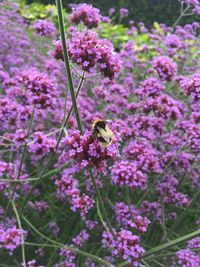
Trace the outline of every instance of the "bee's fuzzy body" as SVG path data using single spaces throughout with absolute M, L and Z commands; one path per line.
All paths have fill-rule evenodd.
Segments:
M 95 120 L 92 126 L 93 133 L 95 137 L 98 141 L 102 147 L 106 147 L 110 145 L 111 144 L 114 137 L 114 135 L 111 129 L 110 129 L 106 120 Z

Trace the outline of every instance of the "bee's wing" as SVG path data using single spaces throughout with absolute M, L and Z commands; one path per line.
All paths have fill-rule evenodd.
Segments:
M 97 127 L 99 132 L 100 133 L 102 138 L 108 143 L 110 142 L 113 137 L 113 135 L 112 131 L 108 128 L 106 128 L 106 130 L 103 129 L 99 127 Z

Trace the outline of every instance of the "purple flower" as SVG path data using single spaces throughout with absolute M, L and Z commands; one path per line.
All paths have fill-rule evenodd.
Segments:
M 104 171 L 105 169 L 105 164 L 107 160 L 111 160 L 116 158 L 119 154 L 118 148 L 118 144 L 117 144 L 113 142 L 109 147 L 105 148 L 101 147 L 100 145 L 94 137 L 92 133 L 88 131 L 87 130 L 83 136 L 82 137 L 78 131 L 74 131 L 70 136 L 66 138 L 64 142 L 66 146 L 64 151 L 60 157 L 60 162 L 66 162 L 72 159 L 74 159 L 77 164 L 77 168 L 79 169 L 95 167 L 96 168 L 100 171 Z
M 199 110 L 200 106 L 200 72 L 197 72 L 197 73 L 193 75 L 189 78 L 187 79 L 183 79 L 180 83 L 181 86 L 183 90 L 186 94 L 187 95 L 191 97 L 192 103 L 193 104 L 196 106 L 197 106 L 197 111 Z
M 187 248 L 192 249 L 196 249 L 200 248 L 200 237 L 195 237 L 197 238 L 194 238 L 189 241 L 188 242 Z
M 1 247 L 6 249 L 9 250 L 9 254 L 12 255 L 14 250 L 19 246 L 23 245 L 22 244 L 21 236 L 27 233 L 23 230 L 17 229 L 16 226 L 14 226 L 10 228 L 9 227 L 6 229 L 2 228 L 1 224 L 0 226 L 0 245 Z
M 186 267 L 199 267 L 200 263 L 200 258 L 196 253 L 189 250 L 185 250 L 187 249 L 179 251 L 176 254 L 179 260 L 178 263 L 183 267 L 183 266 Z
M 131 266 L 139 266 L 140 261 L 141 257 L 144 252 L 144 248 L 140 246 L 140 241 L 138 236 L 134 235 L 129 231 L 122 229 L 118 232 L 114 231 L 116 238 L 115 240 L 114 238 L 110 232 L 103 232 L 103 240 L 102 238 L 103 247 L 111 249 L 112 256 L 119 258 L 122 258 L 123 260 L 127 260 Z
M 144 140 L 138 140 L 134 141 L 131 141 L 124 149 L 124 154 L 128 160 L 134 160 L 141 170 L 148 173 L 154 172 L 157 173 L 161 172 L 162 169 L 161 169 L 158 156 L 159 156 L 158 150 L 157 152 L 150 143 Z
M 84 230 L 80 231 L 80 232 L 75 238 L 74 237 L 72 241 L 74 245 L 78 247 L 82 247 L 86 240 L 87 241 L 89 238 L 89 233 L 85 230 Z
M 81 22 L 90 29 L 94 27 L 97 27 L 102 20 L 102 17 L 99 9 L 95 8 L 91 5 L 87 4 L 79 4 L 72 7 L 72 13 L 70 16 L 71 21 L 76 24 L 78 24 Z
M 172 203 L 178 206 L 184 206 L 188 205 L 189 201 L 188 197 L 185 194 L 177 192 L 176 188 L 178 184 L 178 180 L 175 177 L 171 176 L 165 176 L 162 181 L 157 183 L 156 189 L 162 199 L 163 199 L 164 203 Z
M 126 185 L 132 188 L 140 188 L 144 190 L 146 188 L 147 184 L 147 175 L 141 171 L 137 163 L 136 162 L 132 162 L 123 160 L 115 163 L 111 168 L 111 177 L 113 184 L 121 186 L 126 186 Z
M 96 66 L 97 66 L 101 73 L 102 72 L 104 76 L 112 80 L 121 70 L 121 63 L 120 59 L 118 55 L 114 50 L 112 43 L 107 40 L 101 39 L 98 38 L 96 33 L 92 31 L 84 31 L 82 32 L 75 32 L 72 34 L 72 38 L 68 43 L 69 55 L 72 61 L 78 65 L 80 65 L 82 69 L 91 73 L 95 73 Z
M 36 29 L 38 35 L 43 36 L 52 36 L 55 32 L 56 30 L 54 24 L 52 22 L 42 19 L 44 20 L 39 20 L 37 21 L 33 24 L 33 28 Z
M 47 53 L 50 55 L 54 57 L 54 58 L 59 60 L 60 59 L 64 61 L 62 46 L 61 42 L 62 41 L 58 40 L 53 42 L 54 48 L 54 50 L 51 50 Z
M 54 151 L 54 150 L 56 146 L 56 140 L 53 138 L 48 137 L 47 135 L 42 132 L 35 132 L 34 135 L 33 139 L 34 138 L 32 142 L 30 142 L 28 150 L 32 154 L 32 158 L 34 162 L 36 162 L 49 153 Z
M 23 71 L 20 78 L 19 79 L 25 87 L 30 98 L 32 104 L 36 106 L 37 108 L 41 109 L 45 109 L 55 104 L 57 94 L 56 92 L 56 88 L 52 80 L 49 79 L 46 74 L 35 71 Z
M 116 216 L 116 220 L 124 226 L 127 227 L 129 227 L 139 232 L 137 233 L 142 233 L 146 232 L 150 223 L 150 222 L 147 217 L 143 217 L 141 216 L 141 212 L 133 205 L 131 205 L 129 206 L 122 202 L 119 202 L 115 204 L 114 209 Z
M 120 14 L 120 18 L 122 18 L 127 17 L 129 12 L 128 9 L 124 8 L 122 8 L 119 10 Z
M 148 78 L 142 82 L 140 84 L 139 88 L 135 90 L 136 95 L 138 95 L 141 99 L 145 99 L 147 97 L 153 97 L 153 98 L 157 96 L 163 91 L 165 90 L 165 88 L 159 80 L 153 77 L 149 77 L 151 78 Z
M 186 108 L 184 104 L 181 101 L 175 100 L 173 98 L 166 94 L 161 94 L 155 98 L 154 99 L 150 98 L 145 101 L 144 102 L 143 109 L 145 112 L 149 112 L 153 111 L 157 117 L 162 117 L 165 119 L 171 119 L 176 120 L 182 118 L 186 110 Z
M 164 42 L 167 47 L 171 48 L 175 48 L 179 49 L 183 48 L 183 43 L 180 38 L 176 35 L 175 34 L 171 34 L 165 37 L 165 41 Z
M 177 72 L 177 67 L 176 63 L 172 61 L 173 60 L 166 56 L 158 56 L 153 59 L 153 66 L 157 72 L 162 82 L 163 81 L 172 81 L 175 76 Z

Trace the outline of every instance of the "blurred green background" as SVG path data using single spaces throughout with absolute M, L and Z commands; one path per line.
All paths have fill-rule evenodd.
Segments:
M 180 2 L 177 0 L 116 0 L 112 1 L 104 0 L 63 0 L 63 5 L 69 10 L 68 4 L 73 3 L 87 3 L 92 4 L 100 9 L 104 15 L 108 15 L 108 11 L 110 8 L 114 8 L 118 11 L 121 7 L 129 9 L 129 14 L 128 18 L 123 19 L 123 24 L 127 25 L 129 20 L 133 20 L 136 22 L 144 22 L 146 26 L 151 27 L 155 21 L 160 23 L 164 23 L 171 26 L 180 14 Z M 180 23 L 182 25 L 189 23 L 193 21 L 200 21 L 200 16 L 189 16 L 183 18 Z M 43 4 L 55 4 L 55 0 L 26 0 L 27 5 L 28 4 L 36 2 Z M 116 21 L 118 20 L 119 11 L 117 12 Z

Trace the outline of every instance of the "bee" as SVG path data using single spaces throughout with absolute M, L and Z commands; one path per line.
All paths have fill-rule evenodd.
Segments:
M 114 135 L 112 131 L 109 127 L 108 125 L 108 121 L 99 119 L 98 119 L 94 121 L 92 127 L 93 133 L 95 137 L 98 141 L 102 147 L 106 147 L 110 145 L 111 144 L 114 137 Z

